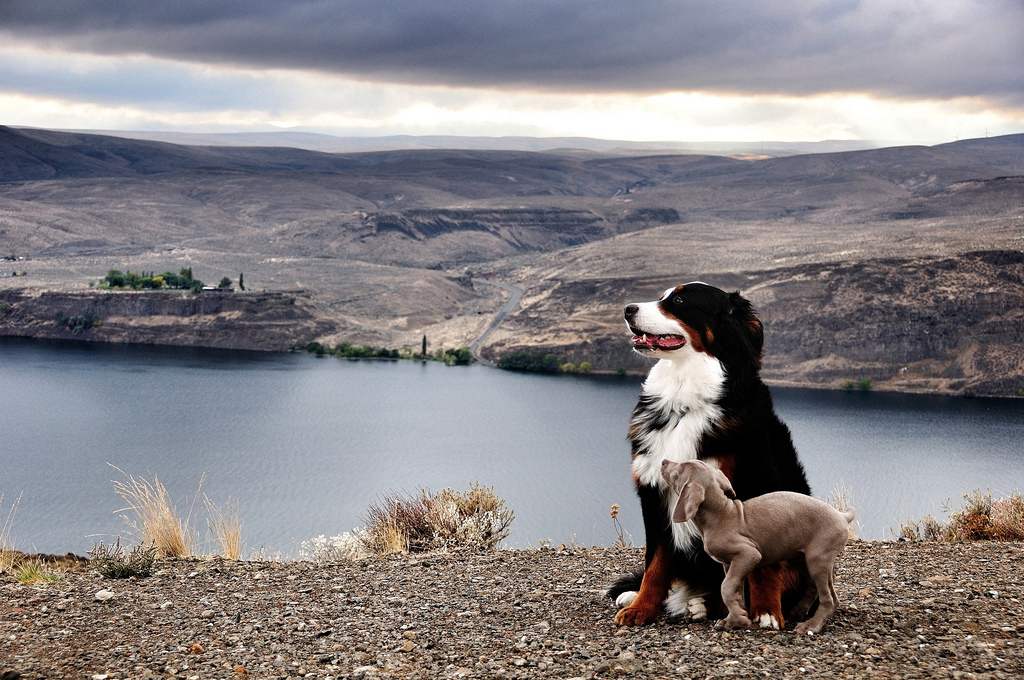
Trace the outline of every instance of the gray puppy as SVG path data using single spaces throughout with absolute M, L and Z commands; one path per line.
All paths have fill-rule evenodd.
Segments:
M 841 513 L 823 501 L 802 494 L 790 492 L 772 492 L 743 502 L 737 499 L 728 478 L 719 470 L 697 460 L 679 463 L 663 460 L 662 475 L 679 497 L 672 516 L 674 523 L 692 520 L 702 537 L 706 552 L 725 567 L 726 575 L 721 587 L 722 598 L 730 613 L 721 625 L 728 629 L 751 627 L 751 623 L 743 604 L 743 590 L 746 577 L 758 565 L 803 558 L 809 575 L 807 593 L 795 609 L 795 618 L 803 618 L 817 597 L 819 604 L 813 617 L 795 628 L 796 633 L 816 634 L 839 605 L 833 583 L 833 564 L 845 547 L 855 514 L 853 510 Z

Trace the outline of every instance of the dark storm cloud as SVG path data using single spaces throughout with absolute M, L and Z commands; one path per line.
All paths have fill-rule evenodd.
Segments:
M 162 3 L 115 0 L 0 0 L 0 32 L 41 45 L 104 54 L 134 53 L 255 68 L 278 67 L 334 72 L 369 79 L 422 84 L 529 87 L 561 91 L 656 91 L 679 90 L 787 94 L 853 91 L 900 97 L 986 96 L 1020 104 L 1024 98 L 1024 5 L 1018 0 L 973 0 L 933 2 L 858 0 L 753 2 L 686 0 L 639 1 L 613 0 L 295 0 L 184 0 Z

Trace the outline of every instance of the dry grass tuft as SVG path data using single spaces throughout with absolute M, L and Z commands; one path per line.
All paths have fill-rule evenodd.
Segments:
M 948 522 L 945 526 L 930 514 L 920 521 L 910 520 L 900 525 L 899 538 L 911 541 L 929 541 L 962 542 L 985 540 L 1008 541 L 1024 541 L 1024 501 L 1019 490 L 1007 497 L 994 499 L 990 492 L 982 493 L 977 489 L 969 494 L 963 494 L 964 506 L 951 514 Z
M 241 520 L 237 501 L 233 506 L 230 497 L 222 510 L 209 497 L 204 495 L 204 505 L 207 512 L 209 529 L 214 535 L 220 550 L 220 555 L 231 560 L 240 560 L 244 547 Z
M 825 501 L 840 512 L 844 513 L 854 508 L 854 495 L 852 489 L 846 486 L 844 481 L 840 480 L 833 489 Z M 859 529 L 861 528 L 861 522 L 855 518 L 849 529 L 849 538 L 855 541 Z
M 197 541 L 194 507 L 190 509 L 184 516 L 180 515 L 167 490 L 156 475 L 151 474 L 150 479 L 138 479 L 111 465 L 126 477 L 125 481 L 113 480 L 115 491 L 128 505 L 120 511 L 126 522 L 142 543 L 156 546 L 160 557 L 183 557 L 193 555 Z M 197 498 L 203 482 L 201 478 L 197 492 Z M 186 507 L 189 501 L 185 498 Z
M 900 524 L 900 528 L 898 538 L 912 542 L 933 541 L 946 541 L 945 535 L 946 529 L 933 515 L 926 515 L 922 520 L 918 521 L 912 519 Z
M 33 584 L 43 584 L 60 582 L 64 580 L 62 572 L 37 560 L 31 560 L 20 563 L 14 570 L 14 575 L 17 581 L 22 585 Z
M 17 507 L 23 494 L 19 494 L 18 498 L 14 501 L 10 509 L 6 518 L 0 526 L 0 573 L 5 573 L 12 568 L 15 562 L 16 555 L 13 544 L 10 537 L 10 533 Z M 0 510 L 2 510 L 3 504 L 3 494 L 0 494 Z

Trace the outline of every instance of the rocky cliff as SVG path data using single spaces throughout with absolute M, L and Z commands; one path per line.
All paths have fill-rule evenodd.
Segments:
M 335 324 L 318 316 L 318 310 L 304 294 L 225 292 L 186 293 L 179 291 L 139 291 L 42 292 L 24 289 L 0 289 L 0 335 L 60 339 L 214 347 L 231 349 L 284 350 L 293 342 L 328 335 L 336 330 Z
M 739 290 L 752 300 L 765 327 L 765 378 L 778 384 L 838 388 L 849 382 L 871 381 L 872 388 L 966 394 L 1024 396 L 1024 253 L 1011 250 L 970 252 L 958 257 L 884 258 L 845 263 L 818 263 L 756 272 L 701 275 L 700 279 L 729 290 Z M 626 302 L 656 299 L 665 289 L 687 279 L 654 279 L 550 280 L 542 291 L 523 299 L 523 308 L 509 319 L 483 354 L 494 357 L 520 349 L 555 352 L 565 361 L 590 361 L 596 369 L 642 371 L 650 365 L 632 355 L 620 310 Z

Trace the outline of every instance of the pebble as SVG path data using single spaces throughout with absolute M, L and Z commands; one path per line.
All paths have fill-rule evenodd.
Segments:
M 102 589 L 95 593 L 95 599 L 99 601 L 107 601 L 115 597 L 115 593 L 111 591 L 106 589 Z

